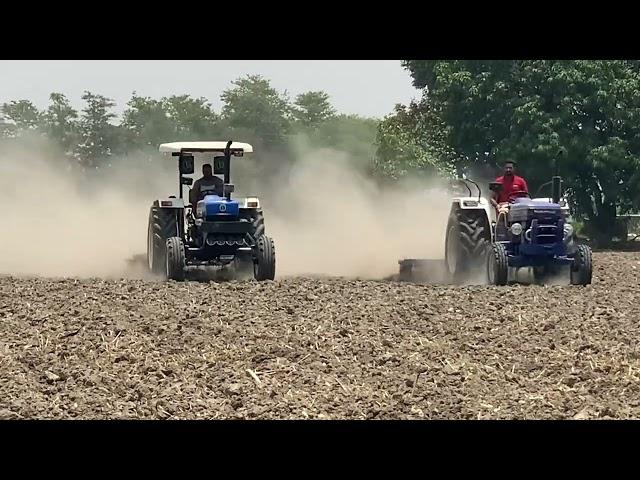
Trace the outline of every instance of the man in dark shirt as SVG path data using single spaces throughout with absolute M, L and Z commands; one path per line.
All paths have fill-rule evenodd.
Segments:
M 202 168 L 203 177 L 195 181 L 193 187 L 190 192 L 190 202 L 194 209 L 198 201 L 202 200 L 205 195 L 214 195 L 223 196 L 223 189 L 224 181 L 212 174 L 212 166 L 209 164 L 204 164 Z
M 502 188 L 500 192 L 494 192 L 491 201 L 492 205 L 497 209 L 498 209 L 499 204 L 508 203 L 513 197 L 515 192 L 524 192 L 528 193 L 528 186 L 524 178 L 516 175 L 515 176 L 514 169 L 515 162 L 509 160 L 505 162 L 504 167 L 503 175 L 497 178 L 495 181 L 502 184 Z

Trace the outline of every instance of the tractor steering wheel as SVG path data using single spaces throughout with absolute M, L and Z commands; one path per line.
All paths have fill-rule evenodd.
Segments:
M 529 193 L 523 190 L 517 190 L 519 191 L 514 191 L 510 193 L 509 198 L 509 202 L 511 202 L 517 198 L 531 198 Z

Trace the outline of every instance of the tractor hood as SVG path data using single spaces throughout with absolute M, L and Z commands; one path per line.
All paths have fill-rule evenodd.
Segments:
M 216 218 L 235 217 L 239 215 L 239 202 L 236 200 L 227 200 L 226 198 L 215 195 L 208 195 L 202 200 L 197 203 L 196 214 L 197 217 L 205 217 L 207 218 L 212 217 Z
M 539 209 L 559 211 L 561 210 L 561 205 L 554 203 L 546 202 L 548 201 L 535 200 L 527 198 L 516 198 L 510 208 L 513 209 Z
M 560 205 L 543 201 L 534 200 L 527 198 L 518 198 L 510 205 L 508 217 L 510 222 L 526 222 L 533 218 L 544 219 L 545 222 L 555 222 L 559 217 L 564 215 Z

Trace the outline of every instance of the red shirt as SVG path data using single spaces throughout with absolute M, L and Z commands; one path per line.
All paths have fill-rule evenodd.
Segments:
M 502 190 L 498 195 L 497 202 L 502 203 L 508 202 L 512 193 L 519 191 L 524 191 L 528 193 L 528 187 L 526 182 L 523 178 L 516 175 L 513 175 L 508 177 L 501 176 L 496 179 L 496 182 L 500 183 L 504 186 Z

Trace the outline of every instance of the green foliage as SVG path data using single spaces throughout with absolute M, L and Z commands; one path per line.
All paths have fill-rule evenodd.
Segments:
M 41 115 L 29 101 L 12 102 L 6 105 L 6 122 L 0 121 L 0 135 L 10 137 L 29 128 L 36 135 L 43 133 L 60 146 L 67 156 L 65 160 L 74 160 L 82 166 L 87 174 L 104 175 L 103 169 L 111 167 L 117 162 L 126 162 L 140 158 L 139 152 L 149 160 L 156 158 L 159 143 L 175 141 L 232 139 L 252 143 L 257 153 L 245 162 L 237 162 L 235 173 L 246 171 L 248 180 L 255 177 L 256 185 L 283 177 L 296 160 L 310 148 L 334 150 L 346 154 L 350 163 L 367 171 L 371 170 L 378 120 L 349 115 L 338 115 L 325 92 L 312 91 L 299 94 L 292 105 L 285 94 L 278 93 L 264 77 L 251 75 L 237 79 L 222 95 L 223 105 L 220 114 L 216 113 L 206 98 L 195 98 L 188 95 L 176 95 L 156 99 L 133 92 L 118 123 L 114 110 L 115 103 L 106 97 L 86 91 L 82 98 L 86 104 L 80 113 L 73 108 L 66 97 L 59 93 L 51 93 L 49 106 Z M 257 188 L 254 184 L 243 188 Z
M 0 139 L 14 137 L 16 134 L 16 127 L 14 122 L 10 119 L 0 114 Z
M 605 243 L 615 234 L 616 215 L 640 209 L 640 61 L 560 60 L 408 60 L 403 62 L 417 88 L 423 89 L 421 101 L 398 107 L 381 121 L 336 113 L 326 92 L 310 91 L 298 95 L 293 103 L 260 75 L 250 75 L 237 79 L 222 94 L 222 111 L 216 115 L 207 99 L 181 95 L 154 99 L 134 94 L 126 106 L 121 123 L 116 124 L 113 100 L 86 91 L 82 98 L 86 102 L 80 116 L 64 95 L 52 92 L 48 106 L 42 113 L 28 100 L 11 101 L 0 106 L 0 137 L 13 137 L 28 134 L 34 139 L 44 134 L 87 167 L 95 169 L 138 150 L 156 151 L 158 143 L 177 140 L 230 139 L 252 142 L 267 169 L 277 169 L 296 159 L 298 146 L 333 149 L 347 153 L 360 166 L 388 179 L 425 175 L 451 176 L 463 170 L 497 174 L 499 164 L 506 158 L 518 160 L 518 172 L 526 177 L 533 193 L 548 196 L 550 191 L 537 191 L 553 175 L 555 158 L 560 149 L 566 153 L 559 165 L 576 216 L 596 240 Z
M 139 96 L 134 92 L 133 96 L 127 105 L 121 126 L 125 131 L 125 136 L 130 148 L 149 149 L 157 149 L 159 144 L 164 142 L 197 140 L 210 137 L 215 133 L 216 125 L 218 119 L 209 102 L 203 98 L 193 98 L 188 95 L 165 97 L 159 100 Z
M 215 132 L 218 118 L 207 99 L 203 98 L 192 98 L 188 95 L 183 95 L 179 96 L 173 96 L 162 99 L 163 106 L 174 126 L 176 138 L 188 141 L 211 137 Z
M 115 105 L 114 101 L 103 96 L 86 91 L 81 98 L 86 102 L 86 107 L 81 111 L 83 112 L 79 122 L 79 130 L 82 137 L 82 143 L 78 144 L 77 151 L 81 164 L 88 168 L 94 168 L 98 167 L 100 162 L 113 153 L 112 151 L 118 139 L 118 128 L 110 122 L 117 116 L 111 110 Z
M 369 118 L 365 118 L 355 115 L 336 115 L 328 118 L 314 127 L 304 128 L 299 128 L 297 132 L 297 138 L 304 138 L 306 145 L 311 148 L 318 149 L 328 148 L 348 154 L 353 164 L 366 168 L 370 167 L 371 161 L 375 153 L 375 142 L 378 120 Z
M 403 61 L 412 76 L 414 85 L 423 89 L 423 96 L 441 121 L 445 140 L 454 152 L 450 161 L 458 167 L 480 165 L 495 166 L 507 157 L 518 160 L 518 168 L 534 190 L 552 177 L 555 157 L 561 148 L 567 153 L 559 166 L 579 217 L 586 218 L 605 244 L 610 239 L 614 228 L 616 213 L 639 208 L 640 199 L 640 73 L 635 61 L 560 60 L 446 61 Z
M 148 147 L 153 149 L 157 149 L 159 144 L 164 142 L 177 140 L 175 135 L 176 131 L 174 123 L 167 113 L 165 103 L 161 100 L 155 100 L 149 97 L 144 97 L 138 96 L 135 91 L 132 97 L 127 104 L 127 109 L 124 111 L 121 126 L 125 131 L 125 139 L 131 149 L 133 147 L 141 149 Z
M 418 104 L 413 103 L 408 107 L 401 105 L 396 105 L 394 113 L 388 116 L 379 124 L 376 140 L 377 149 L 375 159 L 375 168 L 377 173 L 395 179 L 411 176 L 429 175 L 450 176 L 454 174 L 453 154 L 447 146 L 444 140 L 444 129 L 440 120 L 427 103 Z
M 60 93 L 52 93 L 50 96 L 50 103 L 48 108 L 41 117 L 42 126 L 49 137 L 57 141 L 64 151 L 69 152 L 73 151 L 73 146 L 78 143 L 79 137 L 78 125 L 77 121 L 78 117 L 78 113 L 70 104 L 66 96 Z
M 305 93 L 301 94 L 296 97 L 295 104 L 292 110 L 292 116 L 298 123 L 307 128 L 312 128 L 317 127 L 324 122 L 335 115 L 336 113 L 329 100 L 329 96 L 326 92 L 320 91 L 310 91 Z
M 1 112 L 3 117 L 14 122 L 17 130 L 35 130 L 40 126 L 41 114 L 31 101 L 27 100 L 20 100 L 2 104 Z
M 84 166 L 95 169 L 138 150 L 156 151 L 158 143 L 180 140 L 232 139 L 252 142 L 264 160 L 264 169 L 276 168 L 295 160 L 299 145 L 345 151 L 359 165 L 385 178 L 398 179 L 409 176 L 451 176 L 463 170 L 497 173 L 503 159 L 516 159 L 518 172 L 526 177 L 533 193 L 548 196 L 550 191 L 536 191 L 552 177 L 557 151 L 566 152 L 559 165 L 576 217 L 595 240 L 605 244 L 616 232 L 616 215 L 640 209 L 640 61 L 560 60 L 403 60 L 415 86 L 422 90 L 422 100 L 398 107 L 382 120 L 337 114 L 326 91 L 309 91 L 298 95 L 293 103 L 260 75 L 248 75 L 236 80 L 221 95 L 223 105 L 219 116 L 206 99 L 180 95 L 154 99 L 134 94 L 126 106 L 121 123 L 117 124 L 113 100 L 86 91 L 82 98 L 86 103 L 80 115 L 62 93 L 51 93 L 48 106 L 42 113 L 28 100 L 11 101 L 0 106 L 0 137 L 12 137 L 27 133 L 34 139 L 46 134 L 70 156 L 76 156 Z
M 266 146 L 275 146 L 283 144 L 289 129 L 289 116 L 291 108 L 285 94 L 280 94 L 271 86 L 270 82 L 259 75 L 248 75 L 232 82 L 233 87 L 224 91 L 221 97 L 224 104 L 222 111 L 222 118 L 227 130 L 239 130 L 247 133 L 251 133 L 251 137 L 262 139 Z

